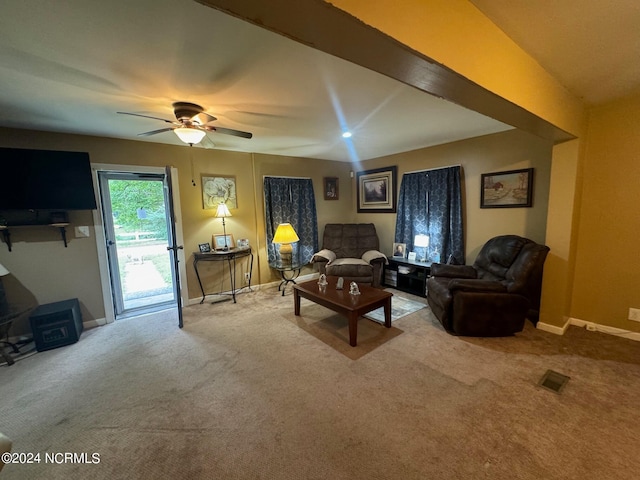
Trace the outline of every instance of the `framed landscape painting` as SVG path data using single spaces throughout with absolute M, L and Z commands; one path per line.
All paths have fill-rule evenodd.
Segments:
M 481 174 L 481 208 L 499 208 L 522 207 L 532 207 L 533 181 L 533 168 L 525 169 Z
M 397 166 L 382 168 L 357 172 L 357 194 L 358 202 L 357 209 L 358 213 L 396 213 L 396 184 Z

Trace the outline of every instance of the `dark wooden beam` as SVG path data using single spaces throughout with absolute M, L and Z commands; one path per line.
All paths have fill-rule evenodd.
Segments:
M 497 95 L 439 63 L 414 50 L 347 13 L 322 0 L 195 0 L 199 3 L 224 12 L 316 49 L 349 61 L 397 80 L 426 92 L 558 144 L 575 137 L 525 109 Z

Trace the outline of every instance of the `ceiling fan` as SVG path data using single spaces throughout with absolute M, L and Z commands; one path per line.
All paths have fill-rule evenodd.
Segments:
M 190 145 L 198 144 L 205 137 L 207 132 L 214 132 L 236 136 L 249 139 L 253 137 L 252 133 L 211 125 L 209 124 L 217 118 L 207 113 L 206 113 L 202 107 L 196 104 L 185 102 L 176 102 L 172 104 L 176 120 L 170 120 L 157 117 L 127 112 L 116 112 L 122 114 L 136 116 L 158 120 L 171 124 L 174 126 L 138 134 L 138 136 L 149 136 L 169 131 L 173 131 L 179 137 L 181 141 Z

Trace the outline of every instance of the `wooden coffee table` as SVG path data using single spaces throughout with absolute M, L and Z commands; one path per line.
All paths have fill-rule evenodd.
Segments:
M 357 346 L 357 321 L 360 316 L 378 308 L 384 307 L 385 319 L 385 327 L 391 328 L 391 301 L 392 293 L 365 285 L 359 285 L 360 295 L 350 295 L 349 290 L 349 283 L 345 281 L 343 290 L 336 290 L 337 277 L 327 277 L 328 285 L 321 289 L 318 284 L 317 280 L 310 281 L 294 285 L 294 314 L 300 316 L 300 297 L 305 298 L 347 317 L 349 326 L 349 342 L 351 346 Z

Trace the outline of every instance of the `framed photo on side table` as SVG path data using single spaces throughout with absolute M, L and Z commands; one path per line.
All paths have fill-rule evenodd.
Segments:
M 216 250 L 222 250 L 226 247 L 230 249 L 234 248 L 235 244 L 232 234 L 213 234 L 213 245 Z
M 357 208 L 358 213 L 396 213 L 396 183 L 397 167 L 393 166 L 365 171 L 357 172 L 357 197 L 358 201 Z
M 406 249 L 406 244 L 402 243 L 393 243 L 393 252 L 392 256 L 398 258 L 405 258 L 407 250 Z
M 209 243 L 201 243 L 203 244 L 199 244 L 199 249 L 200 253 L 207 253 L 211 251 L 211 247 Z

